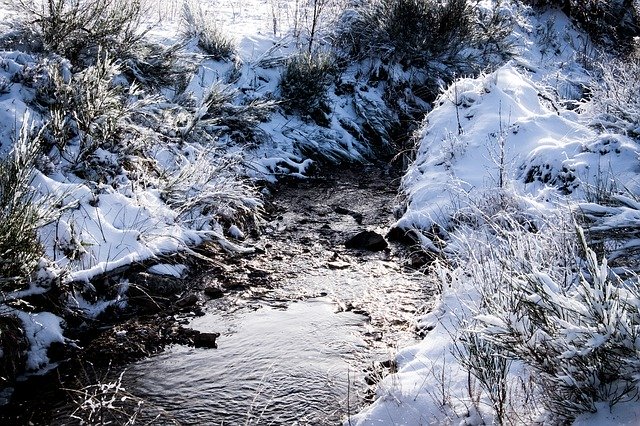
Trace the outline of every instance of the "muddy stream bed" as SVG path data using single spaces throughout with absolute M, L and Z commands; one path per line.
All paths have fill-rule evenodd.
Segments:
M 268 197 L 267 214 L 259 233 L 246 239 L 242 244 L 256 248 L 256 253 L 225 259 L 223 270 L 205 271 L 193 279 L 200 287 L 226 288 L 223 297 L 211 299 L 199 294 L 204 303 L 203 315 L 186 319 L 190 328 L 209 333 L 220 333 L 215 350 L 173 344 L 161 353 L 111 372 L 113 377 L 122 376 L 122 383 L 127 392 L 145 401 L 138 419 L 143 423 L 229 425 L 241 424 L 338 425 L 371 400 L 376 379 L 392 370 L 396 348 L 410 344 L 418 338 L 415 323 L 416 316 L 425 310 L 432 292 L 424 275 L 407 265 L 411 256 L 409 247 L 391 242 L 387 248 L 377 251 L 346 247 L 345 242 L 355 234 L 368 229 L 384 236 L 393 222 L 393 208 L 399 180 L 380 169 L 353 166 L 357 171 L 343 170 L 323 177 L 280 184 Z M 65 423 L 64 415 L 52 423 Z M 230 282 L 245 283 L 234 289 Z

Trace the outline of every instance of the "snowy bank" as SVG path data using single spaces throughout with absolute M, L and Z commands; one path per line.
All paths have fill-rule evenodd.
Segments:
M 540 372 L 500 345 L 509 333 L 530 337 L 529 343 L 547 362 L 571 365 L 571 357 L 588 357 L 594 346 L 606 348 L 618 330 L 603 335 L 595 332 L 601 320 L 585 319 L 592 299 L 597 298 L 600 284 L 614 294 L 628 294 L 629 311 L 636 315 L 638 279 L 634 275 L 624 280 L 588 249 L 579 249 L 574 226 L 585 214 L 604 229 L 621 229 L 622 223 L 635 229 L 640 147 L 637 140 L 623 134 L 610 132 L 597 123 L 588 106 L 578 110 L 583 89 L 592 76 L 578 64 L 576 46 L 587 37 L 573 30 L 566 31 L 567 18 L 556 10 L 540 15 L 528 13 L 519 20 L 520 55 L 493 72 L 476 78 L 459 78 L 442 93 L 418 134 L 415 159 L 410 165 L 401 183 L 402 205 L 396 227 L 417 236 L 424 250 L 439 253 L 441 258 L 428 269 L 429 278 L 442 292 L 431 304 L 432 312 L 419 320 L 425 336 L 420 343 L 397 352 L 398 372 L 381 380 L 374 403 L 344 423 L 351 425 L 423 424 L 556 423 L 563 418 L 577 424 L 636 424 L 640 418 L 640 406 L 632 395 L 610 409 L 608 402 L 617 401 L 616 391 L 595 392 L 600 396 L 566 411 L 548 400 L 560 395 L 544 389 Z M 535 306 L 553 306 L 566 314 L 572 309 L 584 316 L 569 325 L 571 314 L 553 321 L 560 326 L 557 344 L 573 348 L 558 356 L 544 343 L 546 330 L 536 329 L 520 311 L 503 310 L 517 294 L 525 294 Z M 579 377 L 580 368 L 568 367 L 564 375 L 545 383 L 575 384 L 574 394 L 588 387 Z M 627 382 L 637 392 L 634 374 L 621 367 L 622 376 L 611 387 L 621 392 Z M 623 188 L 617 208 L 598 204 L 605 193 Z M 630 233 L 631 241 L 621 246 L 624 251 L 636 245 L 635 231 Z M 604 367 L 587 358 L 587 368 L 594 371 Z M 639 357 L 633 343 L 626 341 L 632 353 L 631 364 Z M 587 267 L 581 259 L 586 250 L 588 260 Z M 567 397 L 566 408 L 575 403 Z M 606 235 L 598 241 L 607 245 Z

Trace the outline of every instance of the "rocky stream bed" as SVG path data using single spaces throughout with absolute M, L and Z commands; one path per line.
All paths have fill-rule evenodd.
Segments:
M 394 348 L 413 342 L 418 336 L 414 318 L 428 307 L 431 288 L 419 268 L 424 259 L 412 247 L 383 239 L 393 221 L 393 211 L 398 181 L 392 171 L 375 167 L 354 166 L 328 172 L 321 177 L 284 182 L 269 190 L 264 221 L 241 243 L 256 249 L 252 254 L 230 256 L 217 253 L 213 263 L 195 259 L 199 272 L 185 280 L 156 276 L 141 271 L 131 274 L 130 307 L 126 314 L 103 318 L 97 332 L 78 335 L 81 349 L 56 355 L 65 361 L 55 373 L 18 382 L 12 403 L 0 415 L 3 424 L 70 424 L 69 415 L 87 416 L 78 404 L 98 382 L 121 383 L 129 397 L 115 416 L 132 416 L 146 423 L 205 424 L 336 424 L 367 402 L 379 377 L 393 369 Z

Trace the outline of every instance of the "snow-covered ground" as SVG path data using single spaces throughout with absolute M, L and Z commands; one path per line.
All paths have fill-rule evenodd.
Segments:
M 352 63 L 326 94 L 331 110 L 323 126 L 277 107 L 278 87 L 283 63 L 303 45 L 308 23 L 294 1 L 201 1 L 204 12 L 214 16 L 222 32 L 233 39 L 237 49 L 233 60 L 217 61 L 206 56 L 192 39 L 183 49 L 196 68 L 183 91 L 190 107 L 171 106 L 166 127 L 173 127 L 174 134 L 166 133 L 162 144 L 140 145 L 144 155 L 119 153 L 100 146 L 87 161 L 100 166 L 96 176 L 76 173 L 81 148 L 79 141 L 69 141 L 62 156 L 40 166 L 32 182 L 35 191 L 55 202 L 61 213 L 38 230 L 45 254 L 38 281 L 4 295 L 5 303 L 48 290 L 47 277 L 57 275 L 63 284 L 75 283 L 68 293 L 70 307 L 93 317 L 110 305 L 126 303 L 127 282 L 121 283 L 115 297 L 87 300 L 81 295 L 92 289 L 90 281 L 99 275 L 133 263 L 150 261 L 150 272 L 180 277 L 187 272 L 184 265 L 168 265 L 162 255 L 188 251 L 206 241 L 216 241 L 227 250 L 251 250 L 242 246 L 244 220 L 257 214 L 262 203 L 251 179 L 275 181 L 281 175 L 305 176 L 311 165 L 311 154 L 332 160 L 363 160 L 374 151 L 357 129 L 381 127 L 381 123 L 398 119 L 385 109 L 384 93 L 358 80 L 370 65 Z M 431 313 L 419 320 L 422 328 L 429 331 L 422 342 L 397 353 L 399 371 L 380 382 L 377 401 L 347 422 L 360 425 L 479 424 L 495 420 L 495 412 L 485 391 L 475 384 L 454 354 L 461 324 L 479 311 L 482 290 L 455 262 L 469 255 L 473 241 L 488 237 L 473 227 L 492 211 L 507 210 L 530 226 L 544 230 L 549 220 L 571 220 L 566 212 L 589 200 L 594 189 L 614 178 L 617 186 L 637 195 L 639 147 L 634 139 L 593 127 L 588 108 L 577 109 L 593 76 L 584 53 L 590 50 L 588 37 L 574 29 L 566 16 L 556 10 L 540 15 L 516 2 L 502 1 L 500 14 L 516 23 L 510 42 L 516 56 L 490 73 L 458 79 L 442 92 L 420 129 L 415 157 L 402 181 L 403 209 L 396 226 L 415 233 L 426 250 L 441 251 L 443 238 L 450 244 L 444 252 L 453 265 L 436 265 L 432 278 L 443 290 Z M 14 82 L 0 92 L 0 155 L 7 156 L 23 127 L 42 125 L 46 117 L 32 102 L 36 96 L 33 81 L 46 76 L 43 62 L 34 55 L 16 50 L 0 52 L 0 82 Z M 223 122 L 204 122 L 219 133 L 207 140 L 179 140 L 175 134 L 187 134 L 206 112 L 206 99 L 216 90 L 226 93 L 232 107 L 241 108 L 253 102 L 263 103 L 270 113 L 252 129 L 255 140 L 242 140 Z M 4 305 L 1 312 L 16 316 L 23 322 L 31 345 L 27 367 L 33 372 L 49 365 L 45 349 L 53 342 L 65 341 L 63 320 L 53 314 Z M 181 40 L 181 1 L 155 3 L 149 14 L 149 39 L 170 47 Z M 640 409 L 635 401 L 616 405 L 611 412 L 603 401 L 597 413 L 580 417 L 575 424 L 640 423 Z M 546 419 L 539 403 L 526 406 L 527 391 L 513 395 L 507 418 L 514 424 Z M 164 88 L 149 105 L 130 104 L 151 117 L 160 105 L 170 104 L 175 90 Z M 513 363 L 507 380 L 525 382 L 531 373 L 521 364 Z M 2 31 L 7 30 L 15 10 L 4 9 Z M 68 83 L 73 69 L 61 60 L 62 79 Z M 144 129 L 127 143 L 135 147 L 144 137 Z M 119 63 L 115 62 L 110 83 L 118 82 Z M 354 92 L 346 97 L 338 86 L 348 87 Z M 494 3 L 487 0 L 477 6 L 488 8 Z M 129 116 L 116 118 L 129 126 Z
M 378 398 L 371 406 L 349 420 L 350 425 L 488 424 L 498 422 L 494 405 L 486 390 L 461 362 L 466 328 L 504 326 L 484 303 L 490 297 L 483 293 L 493 290 L 500 294 L 501 289 L 483 287 L 488 277 L 494 277 L 498 286 L 502 279 L 496 271 L 508 272 L 491 255 L 501 242 L 493 230 L 487 232 L 483 225 L 499 228 L 501 217 L 506 225 L 524 222 L 544 236 L 525 241 L 527 232 L 515 235 L 526 249 L 519 253 L 524 264 L 527 256 L 552 259 L 558 256 L 557 250 L 568 249 L 560 241 L 565 238 L 563 220 L 573 229 L 571 213 L 593 196 L 594 189 L 613 185 L 638 195 L 638 162 L 640 150 L 637 140 L 592 126 L 594 116 L 577 108 L 593 74 L 579 64 L 580 48 L 589 40 L 574 28 L 563 13 L 552 11 L 540 16 L 520 7 L 512 7 L 511 13 L 519 15 L 516 30 L 517 55 L 495 71 L 475 78 L 461 78 L 446 89 L 426 118 L 419 135 L 416 157 L 403 178 L 401 190 L 405 200 L 397 226 L 418 236 L 424 248 L 436 252 L 442 250 L 441 239 L 447 240 L 444 263 L 433 265 L 431 278 L 443 290 L 431 313 L 420 319 L 421 328 L 428 332 L 421 342 L 398 352 L 398 372 L 385 378 L 378 387 Z M 525 390 L 533 372 L 514 360 L 505 379 L 509 384 L 503 423 L 508 424 L 554 423 L 541 405 L 542 395 Z M 640 423 L 640 405 L 633 396 L 630 401 L 610 407 L 606 401 L 596 403 L 597 413 L 580 415 L 574 423 L 579 425 L 634 424 Z M 557 273 L 559 269 L 540 270 L 550 274 Z M 631 212 L 628 223 L 638 223 Z M 502 357 L 496 351 L 487 357 Z

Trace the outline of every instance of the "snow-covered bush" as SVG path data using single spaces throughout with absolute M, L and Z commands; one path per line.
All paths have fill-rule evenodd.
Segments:
M 37 230 L 51 215 L 51 208 L 45 207 L 45 203 L 52 200 L 39 201 L 34 190 L 30 185 L 39 153 L 39 136 L 30 131 L 25 124 L 22 129 L 19 138 L 14 144 L 12 151 L 4 158 L 0 159 L 0 236 L 0 290 L 5 291 L 10 290 L 25 284 L 36 269 L 44 251 L 37 236 Z
M 289 108 L 303 114 L 316 115 L 317 111 L 326 107 L 326 91 L 333 77 L 335 68 L 332 56 L 324 53 L 312 53 L 302 52 L 293 56 L 288 60 L 282 73 L 279 84 L 281 96 Z
M 142 21 L 144 14 L 144 4 L 142 0 L 58 0 L 38 1 L 12 0 L 27 16 L 27 25 L 36 24 L 37 32 L 32 34 L 41 38 L 42 47 L 46 53 L 55 53 L 79 65 L 90 65 L 95 58 L 96 51 L 100 48 L 115 52 L 123 52 L 139 41 L 145 33 Z
M 127 109 L 128 97 L 133 96 L 136 89 L 135 84 L 128 89 L 114 83 L 114 78 L 121 73 L 120 68 L 109 55 L 100 52 L 95 64 L 72 76 L 65 61 L 46 61 L 46 84 L 37 87 L 38 100 L 49 108 L 50 120 L 46 134 L 48 143 L 56 148 L 61 158 L 76 166 L 95 153 L 98 148 L 113 148 L 123 136 L 120 123 L 131 113 Z
M 347 51 L 350 56 L 358 59 L 371 58 L 401 63 L 407 65 L 423 65 L 432 60 L 439 60 L 454 56 L 469 43 L 472 36 L 472 11 L 465 0 L 451 0 L 444 2 L 429 0 L 401 0 L 383 1 L 378 0 L 371 2 L 363 2 L 354 8 L 346 11 L 341 18 L 336 30 L 336 43 Z
M 246 100 L 240 100 L 240 92 L 234 88 L 215 82 L 206 92 L 197 105 L 190 105 L 190 99 L 181 99 L 190 117 L 186 126 L 182 127 L 181 132 L 184 139 L 200 142 L 224 135 L 237 142 L 248 144 L 255 144 L 261 142 L 265 137 L 264 132 L 259 128 L 258 124 L 267 120 L 277 104 L 273 101 L 260 99 Z
M 637 54 L 624 59 L 615 59 L 604 62 L 600 65 L 600 74 L 589 87 L 591 94 L 590 98 L 582 104 L 582 110 L 590 116 L 593 126 L 604 128 L 614 132 L 628 135 L 634 138 L 640 138 L 640 96 L 640 56 Z
M 190 229 L 207 230 L 222 222 L 239 223 L 245 220 L 252 222 L 261 205 L 256 190 L 247 182 L 237 178 L 240 158 L 217 154 L 213 149 L 207 149 L 197 154 L 197 158 L 193 159 L 180 165 L 180 157 L 176 156 L 176 167 L 172 167 L 164 171 L 160 184 L 160 191 L 162 200 L 177 213 L 177 220 L 186 224 Z
M 224 60 L 231 59 L 235 53 L 236 49 L 234 41 L 229 37 L 224 34 L 215 20 L 206 14 L 198 3 L 190 2 L 183 3 L 182 15 L 183 33 L 185 40 L 195 39 L 199 48 L 216 60 Z
M 637 1 L 630 0 L 597 1 L 571 0 L 523 0 L 523 3 L 539 7 L 552 7 L 559 8 L 571 18 L 596 41 L 603 43 L 619 52 L 625 53 L 631 50 L 635 44 L 634 37 L 640 36 L 640 12 Z
M 598 253 L 606 256 L 611 266 L 632 270 L 636 272 L 640 272 L 640 263 L 639 259 L 640 247 L 638 243 L 640 236 L 640 202 L 637 197 L 627 191 L 618 189 L 613 186 L 609 186 L 602 189 L 595 188 L 596 197 L 579 204 L 576 210 L 576 215 L 581 219 L 582 225 L 587 229 L 590 244 L 599 249 Z
M 461 309 L 457 308 L 459 330 L 452 333 L 454 354 L 457 360 L 482 387 L 484 395 L 491 404 L 496 421 L 517 418 L 526 424 L 539 414 L 540 407 L 532 405 L 531 398 L 538 401 L 550 416 L 547 420 L 553 423 L 570 421 L 582 413 L 596 411 L 596 403 L 603 402 L 613 405 L 636 397 L 640 357 L 637 339 L 640 328 L 640 294 L 638 277 L 630 273 L 625 280 L 613 272 L 604 257 L 601 261 L 588 245 L 581 229 L 576 232 L 567 208 L 552 217 L 536 221 L 535 227 L 513 208 L 501 209 L 488 200 L 472 208 L 475 221 L 464 221 L 450 238 L 445 254 L 448 261 L 435 263 L 434 268 L 446 294 L 455 289 Z M 472 391 L 468 391 L 469 404 L 476 404 Z
M 497 275 L 491 274 L 491 281 L 481 280 L 482 304 L 475 317 L 481 324 L 473 330 L 479 338 L 495 346 L 494 355 L 520 362 L 533 373 L 531 377 L 538 386 L 543 397 L 542 402 L 556 420 L 570 421 L 583 412 L 596 412 L 596 402 L 605 401 L 612 405 L 637 395 L 637 378 L 640 371 L 640 353 L 636 343 L 640 326 L 640 294 L 637 277 L 625 282 L 609 268 L 606 259 L 599 261 L 579 228 L 578 239 L 584 260 L 575 252 L 571 241 L 563 248 L 560 240 L 554 244 L 564 251 L 551 255 L 543 243 L 533 238 L 524 238 L 524 246 L 511 231 L 502 234 L 511 236 L 498 245 L 499 250 L 491 249 L 490 254 L 499 266 Z M 558 260 L 569 263 L 560 266 Z
M 141 41 L 122 53 L 119 59 L 123 71 L 130 81 L 134 81 L 146 88 L 157 91 L 161 88 L 168 87 L 173 89 L 176 94 L 181 94 L 187 86 L 189 80 L 197 68 L 197 56 L 183 52 L 184 45 L 180 43 L 168 46 Z

